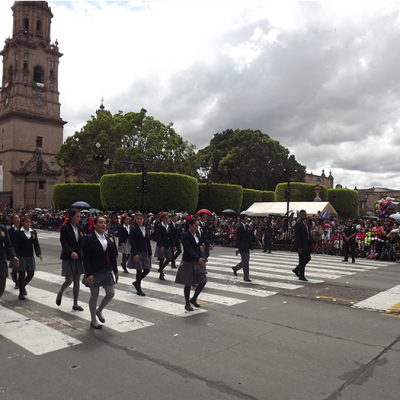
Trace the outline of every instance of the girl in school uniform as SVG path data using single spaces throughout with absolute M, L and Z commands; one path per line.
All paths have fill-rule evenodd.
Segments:
M 13 239 L 15 231 L 19 230 L 20 226 L 20 219 L 19 215 L 15 214 L 14 214 L 11 219 L 11 225 L 9 229 L 8 228 L 9 237 L 12 243 L 13 243 Z M 18 275 L 17 273 L 13 268 L 14 263 L 15 262 L 11 261 L 9 267 L 11 270 L 11 277 L 14 283 L 15 284 L 14 289 L 18 289 Z
M 131 252 L 128 265 L 128 268 L 132 269 L 136 269 L 136 280 L 132 284 L 135 288 L 138 296 L 145 296 L 145 294 L 141 288 L 141 282 L 148 274 L 150 272 L 151 266 L 152 251 L 148 232 L 148 228 L 144 226 L 144 216 L 139 212 L 135 217 L 134 224 L 130 231 L 129 239 L 131 248 L 130 252 Z
M 193 311 L 192 305 L 197 308 L 201 306 L 197 302 L 197 298 L 205 286 L 207 281 L 206 277 L 206 273 L 204 260 L 201 256 L 201 246 L 199 238 L 196 233 L 198 229 L 199 223 L 196 219 L 190 218 L 187 222 L 188 229 L 183 233 L 181 239 L 183 247 L 183 255 L 182 260 L 177 272 L 175 282 L 184 285 L 185 309 L 189 311 Z M 197 284 L 195 292 L 192 298 L 190 300 L 190 295 L 191 285 Z
M 168 213 L 163 213 L 160 218 L 160 222 L 156 226 L 156 238 L 157 244 L 154 256 L 158 258 L 159 262 L 159 267 L 158 272 L 160 273 L 159 280 L 165 280 L 163 271 L 164 269 L 172 259 L 173 255 L 176 250 L 173 239 L 171 231 L 168 225 Z
M 60 240 L 62 247 L 61 257 L 62 263 L 62 268 L 61 275 L 65 277 L 65 281 L 62 285 L 56 299 L 56 303 L 59 307 L 61 305 L 63 293 L 71 284 L 73 281 L 73 310 L 78 311 L 83 311 L 83 308 L 78 304 L 78 300 L 80 284 L 80 277 L 84 271 L 82 260 L 82 246 L 84 238 L 84 228 L 79 224 L 81 216 L 80 212 L 75 209 L 71 209 L 68 216 L 68 221 L 62 226 L 60 234 Z
M 105 323 L 105 319 L 103 316 L 102 311 L 115 295 L 114 284 L 118 282 L 118 273 L 116 257 L 116 250 L 114 244 L 114 239 L 109 237 L 107 239 L 104 235 L 106 228 L 106 220 L 102 217 L 96 217 L 93 222 L 93 232 L 86 236 L 82 246 L 83 257 L 83 261 L 85 272 L 85 283 L 90 289 L 91 297 L 90 295 L 89 306 L 91 317 L 91 328 L 100 329 L 103 327 L 97 322 L 97 317 L 101 323 Z M 106 293 L 97 309 L 97 303 L 99 295 L 100 287 L 104 287 Z M 112 274 L 113 271 L 115 280 Z
M 129 241 L 130 227 L 130 219 L 127 215 L 123 217 L 122 224 L 118 228 L 118 236 L 119 240 L 118 249 L 122 254 L 122 266 L 124 273 L 128 273 L 127 267 L 127 263 L 129 259 L 130 253 L 130 245 Z
M 21 221 L 22 226 L 20 230 L 16 230 L 13 236 L 13 241 L 14 247 L 17 257 L 19 260 L 19 267 L 13 266 L 14 271 L 18 272 L 19 299 L 24 301 L 27 294 L 26 287 L 33 278 L 36 267 L 34 254 L 34 250 L 36 255 L 42 262 L 42 256 L 40 246 L 38 241 L 37 232 L 31 228 L 31 219 L 28 217 L 23 217 Z

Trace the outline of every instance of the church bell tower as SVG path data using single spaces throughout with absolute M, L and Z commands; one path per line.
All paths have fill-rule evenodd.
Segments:
M 12 37 L 5 40 L 5 45 L 0 54 L 3 58 L 3 70 L 0 103 L 0 200 L 2 204 L 12 198 L 14 208 L 48 207 L 52 205 L 52 191 L 54 184 L 60 181 L 61 172 L 56 170 L 54 155 L 61 147 L 63 140 L 63 126 L 66 122 L 61 119 L 58 86 L 58 72 L 59 60 L 62 55 L 58 48 L 58 42 L 52 43 L 50 37 L 52 13 L 46 1 L 16 1 L 12 7 L 13 15 L 13 28 Z

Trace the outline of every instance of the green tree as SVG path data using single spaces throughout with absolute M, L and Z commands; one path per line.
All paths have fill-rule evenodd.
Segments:
M 60 150 L 56 155 L 56 159 L 65 172 L 66 177 L 75 176 L 82 182 L 99 182 L 102 175 L 124 172 L 140 172 L 140 166 L 133 164 L 123 164 L 115 162 L 107 165 L 101 162 L 92 160 L 93 154 L 100 154 L 116 160 L 139 163 L 144 162 L 149 172 L 161 172 L 178 173 L 197 177 L 197 171 L 200 167 L 199 158 L 195 151 L 195 147 L 182 139 L 175 131 L 172 123 L 165 125 L 152 117 L 146 115 L 147 110 L 141 109 L 140 113 L 130 112 L 125 114 L 121 111 L 113 115 L 109 111 L 93 116 L 82 129 L 66 139 Z M 101 148 L 95 147 L 98 142 Z
M 306 167 L 298 163 L 293 155 L 289 155 L 289 151 L 277 141 L 272 139 L 267 135 L 258 130 L 234 130 L 230 129 L 220 133 L 216 133 L 209 143 L 211 144 L 198 152 L 202 158 L 201 164 L 203 177 L 219 183 L 228 183 L 259 190 L 274 190 L 277 184 L 290 178 L 299 181 L 304 181 Z

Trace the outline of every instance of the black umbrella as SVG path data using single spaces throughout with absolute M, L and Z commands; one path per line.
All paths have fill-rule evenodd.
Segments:
M 237 214 L 234 210 L 230 209 L 226 209 L 222 211 L 221 214 Z

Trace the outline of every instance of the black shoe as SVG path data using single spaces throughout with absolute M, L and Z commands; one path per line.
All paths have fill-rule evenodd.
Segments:
M 186 305 L 185 308 L 185 310 L 190 311 L 194 311 L 194 310 L 190 305 Z
M 298 270 L 294 269 L 292 271 L 298 278 L 299 276 Z
M 146 296 L 146 294 L 144 292 L 140 291 L 139 292 L 138 290 L 137 295 L 142 296 Z
M 60 306 L 62 301 L 62 297 L 57 294 L 56 303 L 57 306 Z
M 269 254 L 271 254 L 271 251 L 268 251 Z
M 233 272 L 236 277 L 237 275 L 238 277 L 237 272 L 234 268 L 233 266 L 232 268 Z
M 100 322 L 105 323 L 105 319 L 101 317 L 100 316 L 98 312 L 98 310 L 96 310 L 96 315 L 100 321 Z
M 95 325 L 92 323 L 91 322 L 90 326 L 95 329 L 102 329 L 102 326 L 100 325 Z
M 250 282 L 252 281 L 248 278 L 245 278 L 244 281 L 246 282 Z
M 172 270 L 173 269 L 177 269 L 176 265 L 174 264 L 175 265 L 171 265 Z
M 25 296 L 22 294 L 21 294 L 17 297 L 21 300 L 25 300 Z
M 165 281 L 164 274 L 162 273 L 160 273 L 159 279 Z
M 84 310 L 81 306 L 77 305 L 79 306 L 73 306 L 72 309 L 76 311 L 84 311 Z
M 266 250 L 263 250 L 263 252 L 266 252 Z
M 309 280 L 304 277 L 299 277 L 299 280 L 303 281 L 307 281 Z
M 342 262 L 348 262 L 348 260 L 342 260 Z
M 196 302 L 198 301 L 196 301 L 192 299 L 191 298 L 190 302 L 194 307 L 198 308 L 202 307 Z
M 127 268 L 123 269 L 123 272 L 128 274 L 130 272 L 126 269 Z
M 355 260 L 352 260 L 352 263 L 355 263 Z

